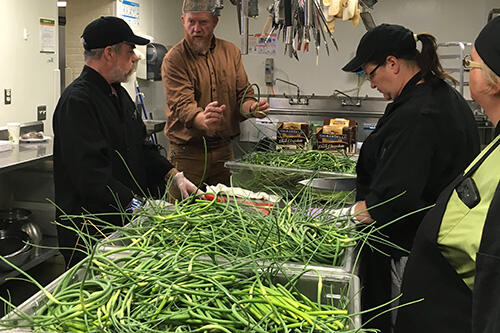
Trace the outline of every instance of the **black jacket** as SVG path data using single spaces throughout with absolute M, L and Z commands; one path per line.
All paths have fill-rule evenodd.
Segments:
M 140 114 L 136 110 L 135 105 L 124 88 L 119 84 L 113 84 L 118 96 L 113 95 L 111 87 L 99 73 L 89 67 L 85 66 L 80 76 L 65 89 L 58 103 L 53 118 L 54 138 L 54 165 L 55 201 L 59 208 L 67 214 L 80 214 L 86 211 L 93 213 L 114 212 L 120 206 L 127 207 L 134 195 L 155 194 L 164 189 L 164 176 L 173 167 L 160 153 L 156 145 L 146 142 L 146 130 Z M 114 223 L 118 223 L 118 219 L 109 219 Z M 57 216 L 61 216 L 61 211 L 57 209 Z
M 421 74 L 417 74 L 407 84 L 399 96 L 388 105 L 384 114 L 377 124 L 376 128 L 366 139 L 361 149 L 357 167 L 357 200 L 365 200 L 372 216 L 376 221 L 376 226 L 382 226 L 393 220 L 418 209 L 434 204 L 439 194 L 456 176 L 460 174 L 479 152 L 479 139 L 475 120 L 467 103 L 459 93 L 442 80 L 436 78 L 417 85 Z M 392 241 L 406 249 L 411 249 L 413 238 L 425 212 L 407 217 L 380 230 Z M 378 207 L 373 207 L 404 192 L 402 196 Z M 389 249 L 392 255 L 398 256 L 405 253 Z
M 400 333 L 418 333 L 422 332 L 437 333 L 495 333 L 500 332 L 500 239 L 500 183 L 498 179 L 498 168 L 482 170 L 483 174 L 489 174 L 490 181 L 485 188 L 479 188 L 480 203 L 487 204 L 487 212 L 470 212 L 464 203 L 462 211 L 476 219 L 478 224 L 484 223 L 480 242 L 475 261 L 474 284 L 473 291 L 468 287 L 454 267 L 443 255 L 438 240 L 443 219 L 451 198 L 459 184 L 466 178 L 472 177 L 487 158 L 500 154 L 499 140 L 489 148 L 484 155 L 469 168 L 467 173 L 461 175 L 442 192 L 435 207 L 426 215 L 417 232 L 413 248 L 408 260 L 403 279 L 401 305 L 414 301 L 419 302 L 399 308 L 395 332 Z M 457 224 L 455 229 L 460 230 L 463 225 Z M 500 128 L 497 124 L 497 137 Z M 461 217 L 458 213 L 455 217 Z

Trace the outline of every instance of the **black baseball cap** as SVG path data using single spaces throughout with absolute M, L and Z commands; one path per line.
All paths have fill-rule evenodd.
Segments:
M 361 66 L 371 62 L 379 62 L 384 60 L 389 55 L 400 56 L 416 53 L 416 43 L 413 32 L 406 28 L 400 25 L 386 24 L 382 24 L 364 33 L 365 35 L 361 39 L 357 48 L 355 57 L 347 64 L 342 69 L 343 71 L 356 73 L 362 71 Z
M 140 45 L 145 45 L 149 43 L 149 40 L 135 35 L 130 27 L 123 19 L 113 16 L 101 16 L 101 17 L 93 21 L 86 26 L 82 34 L 82 39 L 83 45 L 86 50 L 90 50 L 104 47 L 124 42 Z
M 500 16 L 497 17 L 489 21 L 485 27 L 482 30 L 476 39 L 474 45 L 476 50 L 483 61 L 494 73 L 500 77 Z

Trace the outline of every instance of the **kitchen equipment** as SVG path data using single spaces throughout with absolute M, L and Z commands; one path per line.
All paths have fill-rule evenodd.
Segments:
M 42 237 L 42 233 L 39 227 L 34 223 L 30 220 L 32 212 L 26 209 L 20 208 L 12 208 L 10 209 L 0 210 L 0 230 L 11 229 L 16 229 L 25 232 L 29 237 L 29 242 L 32 244 L 37 245 L 41 244 Z M 36 257 L 39 252 L 40 248 L 36 246 L 35 247 L 34 253 Z
M 356 177 L 326 177 L 324 178 L 318 178 L 306 179 L 299 181 L 300 185 L 310 188 L 312 196 L 320 201 L 329 202 L 340 202 L 344 204 L 353 204 L 355 201 L 355 197 Z
M 356 187 L 356 178 L 352 177 L 328 177 L 324 178 L 319 178 L 307 179 L 299 181 L 299 184 L 310 187 L 314 190 L 324 192 L 333 192 L 350 191 L 354 191 Z
M 29 258 L 31 254 L 32 246 L 29 244 L 30 240 L 28 234 L 22 231 L 10 228 L 0 230 L 0 255 L 2 256 L 11 263 L 19 267 L 26 262 Z M 3 261 L 0 261 L 0 271 L 7 271 L 13 269 L 8 264 Z
M 350 177 L 355 178 L 355 175 L 305 169 L 278 167 L 246 163 L 239 160 L 228 161 L 224 164 L 226 168 L 230 169 L 233 185 L 239 187 L 252 191 L 257 192 L 263 191 L 268 193 L 280 195 L 287 195 L 291 193 L 297 193 L 302 187 L 299 181 L 306 179 L 317 177 Z

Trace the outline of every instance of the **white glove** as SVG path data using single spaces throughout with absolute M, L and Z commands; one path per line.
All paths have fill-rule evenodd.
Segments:
M 182 198 L 184 198 L 188 197 L 197 190 L 197 187 L 190 181 L 184 176 L 183 172 L 178 172 L 173 178 L 173 182 L 177 187 L 179 190 L 181 194 Z
M 351 205 L 353 206 L 348 206 L 343 208 L 330 210 L 329 209 L 328 214 L 334 218 L 344 220 L 342 219 L 347 219 L 352 216 L 353 216 L 354 212 L 354 209 L 355 205 Z
M 229 196 L 234 196 L 240 198 L 250 199 L 257 200 L 262 200 L 274 203 L 280 202 L 280 197 L 276 195 L 271 195 L 264 192 L 252 192 L 252 191 L 237 187 L 229 187 L 220 183 L 214 186 L 208 185 L 206 187 L 206 192 L 212 193 L 216 194 L 221 193 L 225 194 Z

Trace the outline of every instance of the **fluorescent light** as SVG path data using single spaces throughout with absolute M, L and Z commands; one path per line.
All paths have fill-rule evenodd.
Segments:
M 57 1 L 57 7 L 66 7 L 67 3 L 67 1 Z

